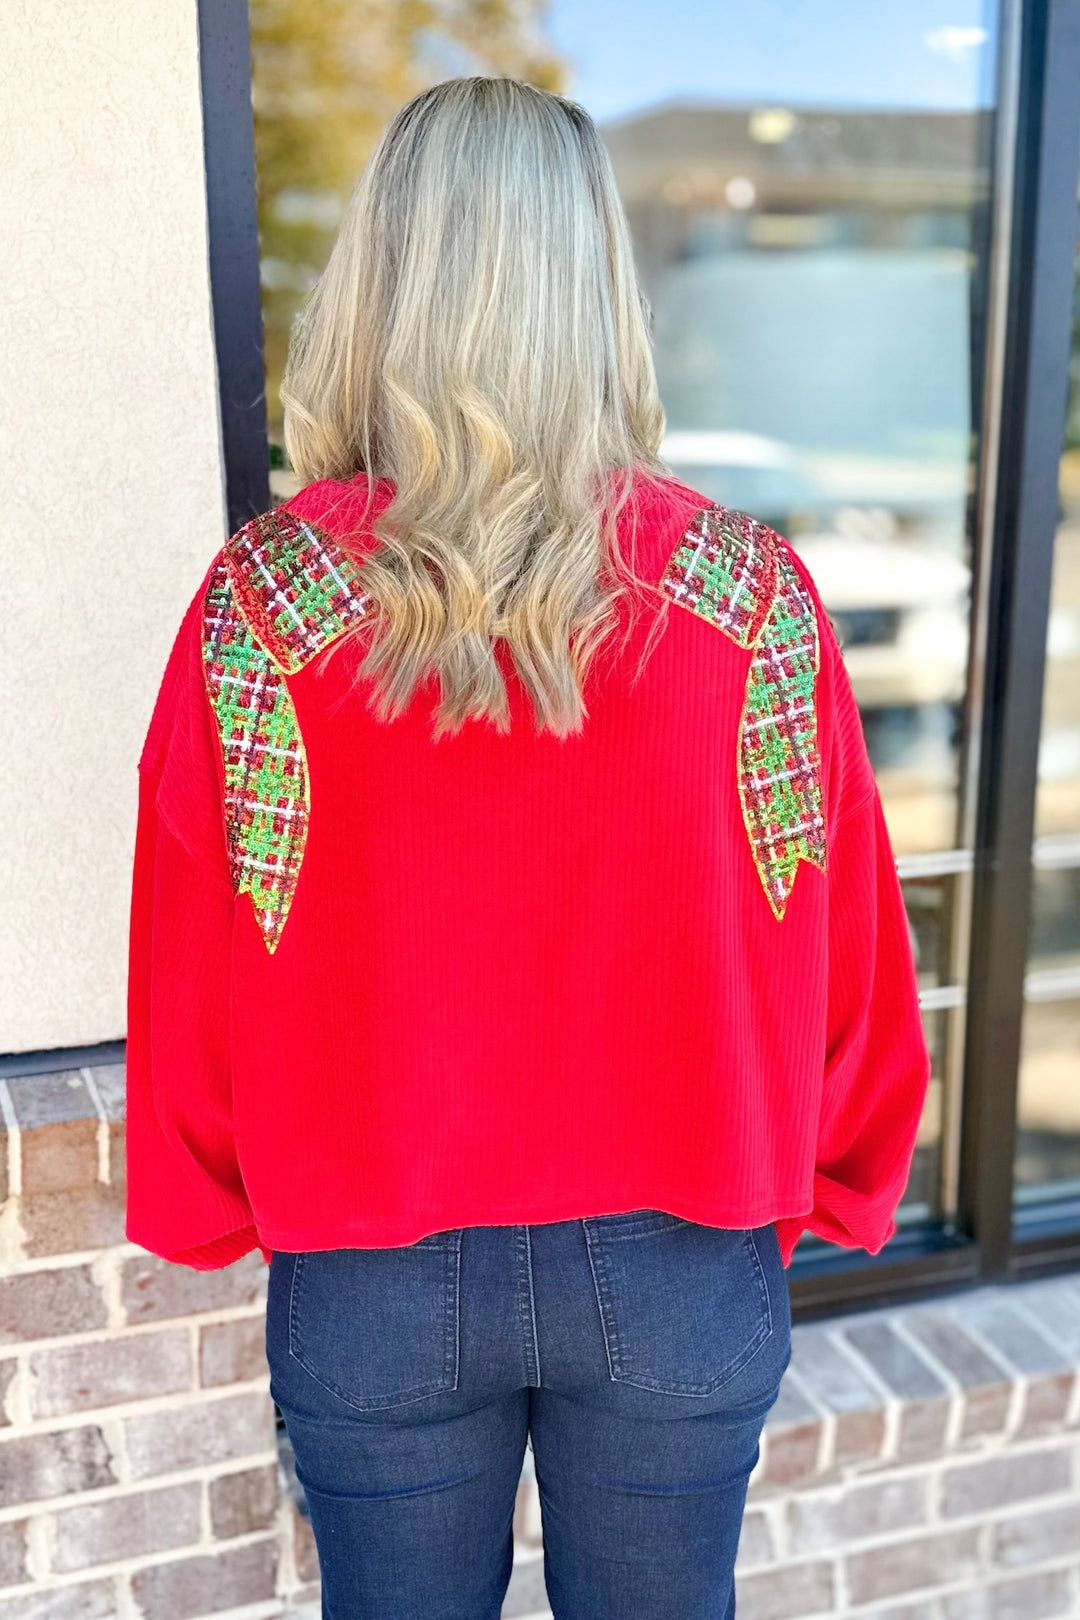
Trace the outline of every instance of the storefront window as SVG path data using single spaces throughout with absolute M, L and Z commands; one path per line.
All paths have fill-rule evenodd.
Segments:
M 292 314 L 323 264 L 350 187 L 383 123 L 421 85 L 464 72 L 510 72 L 579 98 L 601 125 L 631 224 L 640 278 L 653 313 L 656 362 L 668 423 L 662 454 L 677 474 L 710 498 L 750 511 L 788 536 L 810 567 L 842 640 L 908 901 L 934 1079 L 906 1207 L 909 1217 L 949 1215 L 954 1203 L 971 849 L 965 836 L 959 765 L 969 710 L 967 671 L 974 553 L 973 508 L 985 337 L 998 5 L 980 0 L 884 0 L 870 8 L 837 0 L 763 0 L 758 6 L 595 0 L 389 8 L 364 1 L 315 9 L 297 0 L 251 0 L 263 290 L 271 435 L 281 441 L 278 388 Z M 274 475 L 279 496 L 296 486 L 285 468 Z

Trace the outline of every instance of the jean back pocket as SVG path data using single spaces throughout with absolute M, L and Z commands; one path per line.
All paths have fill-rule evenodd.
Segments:
M 295 1255 L 288 1302 L 288 1352 L 317 1381 L 356 1409 L 382 1409 L 458 1388 L 461 1228 L 438 1232 L 406 1246 L 305 1251 Z
M 763 1349 L 786 1314 L 776 1307 L 757 1240 L 772 1229 L 730 1229 L 707 1226 L 657 1210 L 640 1210 L 611 1216 L 587 1217 L 583 1221 L 611 1379 L 663 1394 L 710 1396 L 731 1380 Z

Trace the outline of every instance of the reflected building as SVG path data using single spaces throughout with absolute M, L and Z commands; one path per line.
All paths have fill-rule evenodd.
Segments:
M 662 453 L 676 474 L 707 497 L 753 514 L 785 535 L 806 560 L 843 648 L 904 885 L 934 1079 L 902 1218 L 946 1222 L 958 1211 L 963 1100 L 975 888 L 974 779 L 967 770 L 987 687 L 972 651 L 976 584 L 990 553 L 976 494 L 984 415 L 997 111 L 992 94 L 987 104 L 916 110 L 651 99 L 638 110 L 600 124 L 629 220 L 641 287 L 650 307 L 658 380 L 668 422 Z M 1049 642 L 1031 649 L 1030 683 L 1046 665 L 1033 878 L 1034 911 L 1020 1075 L 1018 1195 L 1080 1187 L 1080 578 L 1080 452 L 1066 450 Z M 299 299 L 318 271 L 315 238 L 301 234 L 277 242 L 298 256 L 287 275 L 264 255 L 264 300 Z M 327 201 L 292 189 L 282 195 L 299 219 Z M 276 398 L 278 345 L 268 344 L 268 398 Z M 1069 420 L 1080 448 L 1080 365 Z M 273 480 L 278 498 L 295 486 L 285 470 Z
M 631 223 L 641 281 L 653 313 L 658 374 L 669 423 L 663 453 L 679 476 L 715 500 L 752 512 L 791 538 L 815 576 L 844 647 L 897 848 L 908 853 L 948 848 L 955 842 L 957 745 L 965 695 L 971 570 L 969 521 L 985 286 L 990 114 L 976 112 L 901 112 L 672 105 L 610 123 L 603 130 Z

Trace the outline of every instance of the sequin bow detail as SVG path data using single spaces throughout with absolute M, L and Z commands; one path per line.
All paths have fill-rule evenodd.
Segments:
M 304 854 L 310 817 L 308 765 L 294 701 L 287 679 L 367 611 L 369 599 L 359 588 L 355 566 L 328 532 L 281 507 L 252 519 L 227 541 L 209 577 L 203 605 L 203 667 L 208 694 L 216 719 L 224 766 L 226 835 L 234 892 L 250 894 L 259 928 L 271 955 L 276 950 L 292 903 Z
M 660 585 L 667 596 L 722 631 L 740 647 L 752 650 L 738 732 L 738 786 L 743 817 L 756 867 L 775 917 L 782 920 L 802 858 L 826 871 L 826 843 L 816 705 L 816 682 L 819 666 L 819 636 L 815 606 L 780 536 L 746 514 L 713 504 L 696 515 L 669 560 Z

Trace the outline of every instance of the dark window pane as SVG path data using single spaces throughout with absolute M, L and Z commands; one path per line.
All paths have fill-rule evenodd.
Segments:
M 1020 1201 L 1080 1194 L 1080 257 L 1078 253 L 1070 395 L 1060 473 L 1060 517 L 1056 536 L 1039 755 L 1031 928 L 1020 1078 L 1017 1180 Z

